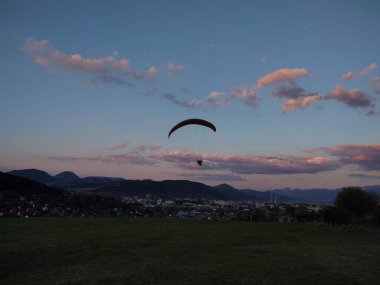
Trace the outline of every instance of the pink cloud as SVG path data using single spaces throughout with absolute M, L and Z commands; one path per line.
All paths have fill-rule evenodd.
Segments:
M 380 77 L 373 77 L 371 80 L 373 84 L 380 84 Z
M 224 97 L 224 93 L 215 91 L 214 91 L 210 93 L 207 98 L 207 103 L 208 105 L 213 107 L 222 106 L 228 104 L 231 99 L 232 98 L 221 98 Z
M 201 173 L 184 173 L 180 174 L 175 174 L 182 177 L 186 179 L 196 180 L 215 181 L 244 181 L 248 180 L 239 175 L 233 174 L 219 174 Z
M 118 70 L 125 70 L 127 69 L 129 65 L 129 61 L 126 59 L 122 59 L 118 61 L 113 63 L 113 67 Z
M 380 144 L 357 144 L 355 145 L 351 144 L 349 145 L 339 145 L 332 147 L 327 147 L 320 149 L 331 155 L 338 157 L 340 162 L 344 164 L 349 164 L 356 165 L 365 170 L 380 170 Z
M 346 73 L 341 76 L 341 80 L 348 81 L 346 80 L 350 80 L 354 77 L 354 73 L 352 72 L 348 72 Z
M 173 62 L 169 62 L 168 65 L 168 69 L 171 71 L 181 71 L 185 69 L 185 66 L 181 65 L 178 65 Z
M 112 69 L 114 64 L 119 67 L 119 62 L 115 60 L 115 56 L 110 56 L 102 58 L 98 58 L 94 59 L 84 58 L 79 54 L 66 55 L 57 50 L 56 50 L 51 53 L 47 55 L 43 55 L 35 57 L 35 62 L 40 65 L 47 66 L 60 67 L 67 70 L 81 72 L 102 72 L 107 71 Z
M 228 170 L 236 174 L 267 174 L 271 175 L 305 173 L 316 173 L 324 171 L 330 171 L 335 170 L 341 167 L 341 163 L 326 157 L 306 157 L 284 156 L 264 156 L 246 155 L 224 154 L 217 153 L 215 154 L 206 154 L 200 155 L 189 152 L 177 151 L 171 152 L 163 152 L 150 156 L 157 160 L 173 163 L 175 163 L 177 167 L 184 169 L 194 169 L 193 165 L 195 160 L 202 156 L 204 163 L 203 169 L 218 170 Z
M 208 97 L 208 99 L 217 99 L 224 95 L 224 93 L 215 91 L 214 91 L 210 93 Z
M 153 145 L 141 145 L 136 147 L 135 149 L 142 152 L 146 151 L 150 151 L 152 152 L 161 150 L 162 148 L 161 146 L 155 145 L 151 144 Z
M 302 97 L 301 97 L 294 99 L 288 99 L 283 105 L 283 112 L 288 112 L 293 111 L 298 108 L 302 108 L 303 109 L 305 108 L 313 102 L 323 99 L 323 96 L 320 94 L 315 94 L 317 95 L 313 95 Z
M 65 54 L 50 44 L 48 40 L 35 40 L 32 38 L 25 39 L 25 41 L 22 49 L 26 52 L 34 57 L 34 62 L 40 65 L 50 68 L 61 68 L 68 71 L 87 73 L 106 73 L 110 74 L 116 79 L 114 73 L 118 73 L 120 76 L 127 75 L 136 80 L 149 80 L 158 73 L 158 69 L 154 66 L 150 67 L 144 72 L 140 73 L 130 67 L 129 60 L 124 58 L 118 60 L 116 52 L 109 56 L 96 58 L 87 58 L 78 53 L 72 54 Z M 119 85 L 122 79 L 119 80 L 107 81 L 107 83 L 115 83 Z
M 36 53 L 45 51 L 51 48 L 51 47 L 48 40 L 35 40 L 31 37 L 26 39 L 22 48 L 25 52 L 30 53 Z
M 360 71 L 356 72 L 354 72 L 350 71 L 346 73 L 341 76 L 341 80 L 348 81 L 346 80 L 350 80 L 354 78 L 358 78 L 367 76 L 367 75 L 378 67 L 377 64 L 373 63 L 368 67 L 367 67 Z
M 155 67 L 149 67 L 144 73 L 140 73 L 133 69 L 129 68 L 128 67 L 127 74 L 130 76 L 134 79 L 137 80 L 148 80 L 152 79 L 152 78 L 156 73 L 157 75 L 158 69 Z
M 237 98 L 241 99 L 244 103 L 250 106 L 256 106 L 258 102 L 259 98 L 256 92 L 253 87 L 244 87 L 238 88 L 240 87 L 236 87 L 232 89 L 231 93 L 231 97 L 233 98 Z
M 56 160 L 64 162 L 73 162 L 88 161 L 105 163 L 109 163 L 119 165 L 155 165 L 156 161 L 149 159 L 137 152 L 132 152 L 125 154 L 109 155 L 87 156 L 50 156 L 49 159 Z
M 378 94 L 380 94 L 380 77 L 374 77 L 371 79 L 372 85 L 372 89 L 373 93 Z
M 148 76 L 152 76 L 155 75 L 158 71 L 159 70 L 155 67 L 151 67 L 144 73 Z
M 300 77 L 309 77 L 310 75 L 307 71 L 306 69 L 293 69 L 283 68 L 262 77 L 258 80 L 257 85 L 258 88 L 262 88 L 268 85 L 273 84 L 280 83 L 285 81 L 289 82 L 293 82 L 299 78 Z
M 120 165 L 126 164 L 139 165 L 155 165 L 156 163 L 154 160 L 148 159 L 144 156 L 138 153 L 137 153 L 132 152 L 127 154 L 109 155 L 104 158 L 103 161 L 104 162 L 112 163 Z
M 355 88 L 350 90 L 346 90 L 343 86 L 335 86 L 337 87 L 326 96 L 324 97 L 327 99 L 331 99 L 339 101 L 347 105 L 352 108 L 369 107 L 373 105 L 373 103 L 371 99 L 368 95 L 367 93 L 363 92 L 358 89 Z
M 161 150 L 161 146 L 150 144 L 148 145 L 139 145 L 133 148 L 126 153 L 122 154 L 92 155 L 94 156 L 50 156 L 49 159 L 57 160 L 65 162 L 75 162 L 86 161 L 106 163 L 114 164 L 119 165 L 140 165 L 155 166 L 157 163 L 157 161 L 147 156 L 146 151 L 151 153 Z M 129 145 L 128 141 L 127 143 L 118 144 L 113 146 L 108 149 L 110 150 L 119 150 L 127 148 Z

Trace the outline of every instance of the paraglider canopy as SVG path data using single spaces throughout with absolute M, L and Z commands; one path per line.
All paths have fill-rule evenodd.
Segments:
M 193 119 L 188 119 L 178 123 L 171 129 L 168 135 L 168 138 L 170 138 L 171 134 L 177 130 L 178 129 L 188 125 L 199 125 L 207 127 L 216 132 L 216 128 L 211 122 L 201 119 L 191 118 Z
M 216 127 L 210 122 L 202 119 L 192 118 L 193 119 L 188 119 L 180 122 L 177 124 L 169 131 L 168 138 L 170 138 L 171 134 L 177 130 L 185 126 L 190 125 L 197 125 L 206 127 L 210 129 L 215 132 L 216 132 Z M 204 165 L 203 164 L 203 161 L 201 157 L 200 158 L 196 160 L 197 164 L 200 166 Z

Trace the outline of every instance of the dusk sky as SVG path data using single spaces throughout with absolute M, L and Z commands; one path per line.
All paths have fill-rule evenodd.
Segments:
M 187 179 L 213 185 L 227 183 L 235 187 L 262 190 L 287 187 L 296 188 L 332 188 L 380 184 L 380 1 L 152 1 L 13 1 L 1 0 L 0 9 L 0 171 L 30 168 L 42 169 L 52 175 L 68 170 L 80 176 L 109 176 L 130 179 Z M 184 127 L 168 138 L 168 132 L 175 124 L 187 118 L 202 118 L 216 125 L 216 133 L 201 127 Z M 205 163 L 200 168 L 195 162 L 200 156 Z

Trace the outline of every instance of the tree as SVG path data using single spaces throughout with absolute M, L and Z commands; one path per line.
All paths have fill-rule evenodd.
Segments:
M 374 210 L 377 204 L 377 196 L 374 194 L 368 193 L 364 191 L 359 187 L 346 187 L 339 193 L 335 201 L 335 205 L 350 212 L 354 217 L 361 218 L 365 216 Z
M 377 205 L 374 210 L 373 213 L 372 222 L 378 225 L 380 225 L 380 205 Z
M 325 223 L 330 224 L 339 225 L 348 224 L 352 221 L 352 216 L 350 212 L 342 208 L 335 206 L 329 206 L 321 210 L 321 215 Z
M 267 215 L 265 210 L 260 208 L 255 208 L 254 212 L 252 216 L 252 221 L 257 222 L 263 222 L 267 221 Z

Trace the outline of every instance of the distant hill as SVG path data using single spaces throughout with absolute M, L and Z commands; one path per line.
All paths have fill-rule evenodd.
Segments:
M 15 170 L 8 172 L 9 174 L 26 178 L 42 183 L 47 184 L 51 184 L 54 182 L 54 178 L 50 175 L 47 172 L 36 169 L 24 169 L 22 170 Z
M 292 189 L 286 188 L 284 189 L 276 189 L 271 191 L 276 195 L 281 195 L 290 198 L 295 201 L 300 202 L 307 202 L 330 203 L 334 202 L 338 194 L 343 188 L 335 189 Z M 364 191 L 376 194 L 380 197 L 380 185 L 374 185 L 372 186 L 367 186 L 361 187 Z
M 247 200 L 266 201 L 266 202 L 270 201 L 271 197 L 271 195 L 270 191 L 260 191 L 249 189 L 242 189 L 240 190 L 233 187 L 227 184 L 222 184 L 220 185 L 214 187 L 214 188 L 221 193 L 228 196 L 231 200 Z M 277 201 L 280 202 L 290 202 L 295 201 L 291 198 L 287 197 L 283 195 L 277 195 Z M 273 197 L 273 202 L 274 200 L 274 195 Z
M 115 196 L 144 196 L 148 194 L 155 196 L 166 198 L 190 198 L 199 199 L 203 198 L 208 199 L 226 199 L 227 197 L 212 187 L 201 183 L 184 180 L 166 180 L 162 181 L 140 180 L 125 180 L 120 182 L 117 186 L 109 186 L 93 190 L 93 193 L 102 194 L 107 194 Z
M 370 193 L 373 193 L 378 195 L 379 197 L 380 195 L 380 185 L 374 185 L 370 186 L 367 186 L 363 187 L 364 190 Z
M 222 184 L 213 187 L 205 184 L 186 180 L 174 180 L 154 181 L 149 179 L 143 180 L 126 180 L 122 178 L 95 176 L 81 178 L 74 173 L 69 171 L 65 171 L 54 176 L 52 176 L 45 172 L 37 169 L 27 169 L 23 170 L 15 170 L 8 173 L 10 174 L 28 178 L 48 185 L 57 187 L 75 192 L 84 192 L 121 197 L 122 196 L 144 196 L 147 194 L 169 198 L 178 197 L 235 200 L 248 200 L 265 201 L 292 202 L 332 203 L 341 189 L 291 189 L 287 188 L 264 191 L 260 191 L 249 189 L 237 189 L 227 184 Z M 362 187 L 364 191 L 374 193 L 380 196 L 380 185 Z
M 63 193 L 63 191 L 58 189 L 53 188 L 41 183 L 32 180 L 27 178 L 21 177 L 6 173 L 0 173 L 0 193 L 7 194 L 7 195 L 16 196 L 21 195 L 19 196 L 30 195 L 36 195 L 61 196 Z
M 57 181 L 59 181 L 63 183 L 72 182 L 80 180 L 80 177 L 75 174 L 75 173 L 68 171 L 64 171 L 54 176 L 54 180 Z
M 341 190 L 342 189 L 336 189 L 332 190 L 328 189 L 309 189 L 305 190 L 297 189 L 292 189 L 286 188 L 284 189 L 278 189 L 272 190 L 273 195 L 280 195 L 288 197 L 296 201 L 301 202 L 311 202 L 330 203 L 334 201 L 337 195 Z
M 117 181 L 124 180 L 123 178 L 103 177 L 99 176 L 93 176 L 82 178 L 78 177 L 74 172 L 66 171 L 62 172 L 54 176 L 52 176 L 46 172 L 36 169 L 26 169 L 22 170 L 14 170 L 7 173 L 9 174 L 26 178 L 51 186 L 56 186 L 62 188 L 97 188 L 107 186 L 113 184 Z
M 108 197 L 93 195 L 83 195 L 59 189 L 22 177 L 0 172 L 0 217 L 31 217 L 54 216 L 115 216 L 124 213 L 123 207 L 127 206 L 114 197 L 106 196 Z

